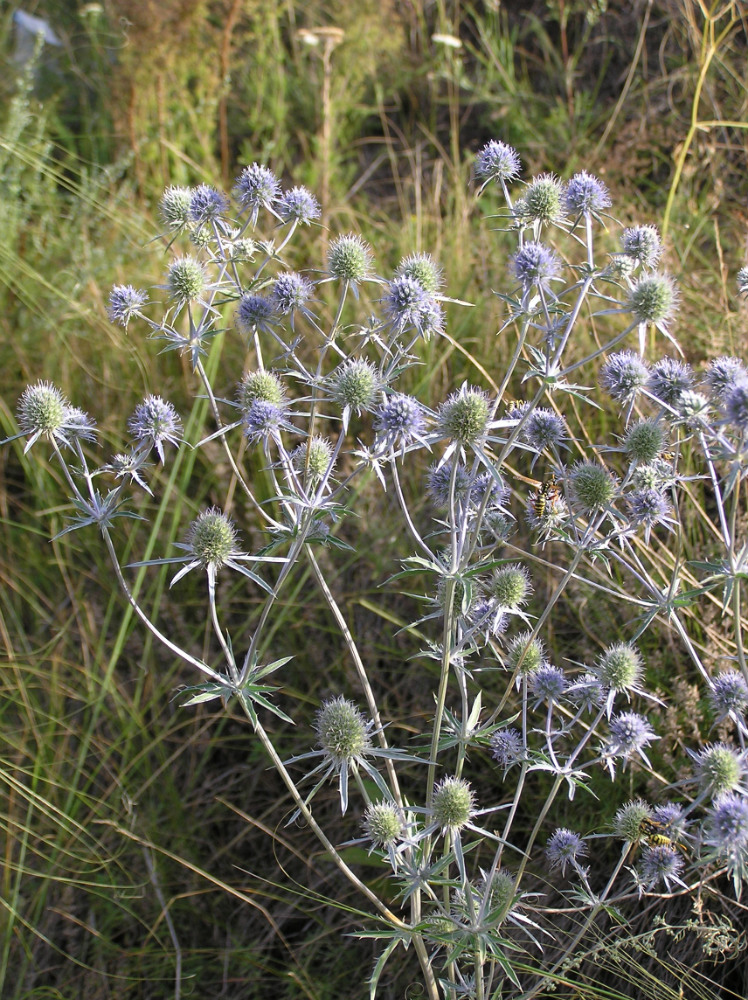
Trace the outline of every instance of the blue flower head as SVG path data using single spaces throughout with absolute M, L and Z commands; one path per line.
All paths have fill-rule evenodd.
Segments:
M 256 162 L 243 169 L 235 184 L 234 194 L 241 208 L 249 210 L 251 223 L 255 226 L 260 208 L 272 209 L 281 194 L 281 186 L 279 181 L 272 171 Z
M 511 181 L 517 178 L 521 171 L 521 163 L 519 155 L 514 148 L 499 140 L 490 140 L 478 153 L 475 164 L 475 170 L 476 176 L 483 179 L 485 184 L 493 180 L 500 183 Z

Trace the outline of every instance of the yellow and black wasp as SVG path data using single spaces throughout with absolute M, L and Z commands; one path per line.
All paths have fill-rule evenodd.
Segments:
M 563 499 L 562 489 L 556 478 L 555 473 L 552 473 L 548 480 L 543 483 L 538 484 L 538 488 L 531 498 L 532 507 L 535 514 L 538 519 L 543 518 L 546 513 L 558 506 L 559 502 Z
M 644 817 L 639 825 L 640 841 L 650 847 L 666 846 L 672 849 L 681 851 L 684 855 L 688 856 L 688 850 L 685 845 L 673 839 L 669 834 L 669 830 L 668 825 L 651 817 Z

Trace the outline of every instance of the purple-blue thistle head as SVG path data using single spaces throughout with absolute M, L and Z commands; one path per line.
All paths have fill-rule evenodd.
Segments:
M 567 684 L 563 671 L 549 663 L 539 667 L 531 676 L 532 695 L 536 698 L 536 703 L 545 702 L 549 704 L 560 701 L 566 690 Z
M 646 718 L 636 713 L 626 712 L 612 718 L 610 724 L 610 733 L 607 751 L 611 756 L 620 756 L 626 758 L 635 753 L 641 753 L 649 743 L 658 738 Z
M 706 823 L 706 843 L 715 848 L 719 855 L 736 855 L 745 852 L 748 847 L 748 801 L 744 795 L 730 793 L 719 798 L 709 811 Z
M 526 759 L 526 755 L 520 731 L 511 727 L 498 730 L 492 734 L 490 742 L 492 756 L 500 766 L 506 770 L 516 763 L 520 763 Z
M 605 184 L 595 177 L 585 171 L 581 171 L 573 176 L 566 185 L 564 192 L 564 204 L 567 212 L 573 217 L 598 215 L 612 204 L 609 192 Z
M 509 500 L 511 492 L 508 486 L 491 472 L 485 471 L 476 476 L 470 491 L 470 500 L 474 507 L 478 507 L 483 504 L 487 494 L 489 498 L 486 502 L 488 507 L 505 505 Z
M 199 225 L 213 221 L 225 216 L 229 209 L 230 203 L 226 195 L 210 185 L 202 184 L 192 190 L 189 209 L 189 216 L 191 221 Z
M 107 313 L 110 321 L 126 328 L 130 320 L 148 300 L 148 294 L 143 290 L 137 289 L 130 285 L 115 285 L 110 293 Z
M 672 407 L 677 404 L 683 392 L 692 388 L 694 380 L 694 374 L 690 365 L 680 359 L 665 357 L 654 363 L 652 367 L 648 384 L 649 391 L 660 400 Z
M 459 503 L 467 499 L 471 492 L 471 482 L 467 471 L 463 463 L 458 463 L 456 471 L 450 461 L 445 463 L 432 465 L 428 471 L 427 484 L 427 491 L 432 501 L 438 508 L 445 509 L 449 507 L 450 497 L 450 487 L 454 470 L 454 497 L 455 503 Z
M 273 285 L 271 296 L 275 312 L 280 315 L 289 315 L 296 311 L 304 311 L 308 301 L 313 295 L 314 287 L 310 280 L 295 272 L 284 272 L 277 276 Z
M 628 494 L 627 498 L 629 506 L 629 515 L 631 523 L 635 526 L 644 525 L 648 531 L 653 527 L 659 524 L 668 522 L 673 514 L 673 508 L 666 496 L 658 489 L 639 489 Z
M 711 395 L 718 400 L 723 400 L 729 391 L 741 382 L 748 380 L 748 372 L 740 359 L 729 356 L 723 356 L 712 360 L 709 364 L 704 375 L 704 380 L 709 388 Z
M 378 409 L 374 429 L 383 436 L 388 445 L 405 445 L 421 438 L 426 429 L 426 419 L 421 405 L 414 397 L 402 394 L 394 394 L 387 397 Z
M 163 442 L 178 445 L 182 435 L 182 423 L 173 405 L 159 396 L 150 395 L 138 404 L 128 422 L 128 428 L 137 442 L 149 444 L 154 447 L 162 463 L 164 462 Z
M 727 421 L 741 433 L 746 433 L 748 429 L 748 380 L 737 383 L 725 394 L 724 405 Z
M 434 305 L 438 305 L 419 281 L 411 277 L 403 276 L 394 278 L 388 285 L 383 301 L 384 308 L 389 322 L 399 332 L 411 327 L 419 331 L 423 329 L 424 321 L 434 322 Z
M 646 362 L 637 354 L 631 351 L 622 351 L 609 356 L 600 368 L 599 381 L 601 388 L 619 403 L 627 404 L 635 399 L 636 395 L 646 387 L 649 381 L 650 369 Z
M 660 845 L 650 846 L 646 845 L 643 849 L 639 874 L 642 882 L 647 889 L 653 889 L 661 882 L 668 891 L 672 891 L 671 881 L 680 882 L 680 875 L 684 867 L 684 858 L 672 847 L 668 845 Z
M 748 685 L 740 672 L 732 670 L 723 673 L 713 678 L 710 699 L 717 723 L 729 717 L 735 720 L 742 719 L 748 707 Z
M 546 289 L 550 286 L 550 282 L 559 277 L 561 270 L 561 261 L 557 254 L 550 248 L 540 243 L 531 241 L 525 243 L 517 252 L 512 259 L 512 269 L 516 277 L 522 284 L 526 288 L 536 285 Z
M 235 184 L 234 195 L 242 209 L 248 209 L 252 225 L 256 223 L 260 208 L 271 209 L 278 200 L 281 194 L 281 185 L 274 173 L 266 167 L 259 164 L 253 163 L 243 169 Z
M 523 438 L 536 450 L 540 452 L 547 448 L 557 448 L 561 446 L 568 436 L 564 419 L 551 409 L 539 407 L 533 410 L 526 421 L 523 428 Z
M 257 331 L 262 332 L 269 332 L 276 317 L 273 301 L 264 296 L 245 292 L 239 303 L 236 316 L 238 326 L 241 331 L 250 335 Z
M 250 443 L 261 442 L 266 442 L 268 438 L 276 438 L 281 428 L 284 424 L 284 407 L 263 399 L 254 399 L 246 408 L 243 415 L 243 429 L 246 437 Z
M 308 225 L 320 217 L 321 211 L 318 201 L 308 189 L 302 186 L 297 186 L 285 192 L 277 202 L 276 210 L 284 222 L 295 221 L 299 223 Z
M 623 253 L 637 261 L 646 269 L 655 268 L 662 254 L 662 242 L 657 228 L 652 225 L 644 225 L 625 229 L 622 235 L 621 241 Z
M 511 181 L 517 178 L 521 171 L 521 162 L 517 150 L 500 140 L 491 140 L 482 147 L 477 156 L 475 163 L 475 174 L 486 183 L 490 181 L 505 182 Z
M 560 868 L 562 875 L 566 875 L 566 866 L 570 865 L 578 870 L 579 866 L 578 859 L 588 854 L 588 848 L 582 837 L 567 828 L 557 828 L 547 842 L 545 853 L 551 870 Z

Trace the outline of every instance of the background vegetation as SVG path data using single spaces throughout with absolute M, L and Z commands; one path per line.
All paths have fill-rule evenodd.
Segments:
M 627 222 L 656 223 L 667 240 L 667 265 L 683 295 L 676 334 L 693 364 L 725 352 L 746 357 L 747 323 L 735 297 L 734 274 L 745 261 L 748 178 L 748 22 L 742 3 L 687 0 L 539 0 L 501 3 L 289 0 L 116 0 L 28 5 L 29 12 L 49 18 L 62 45 L 45 47 L 26 69 L 14 61 L 13 4 L 0 4 L 0 437 L 15 433 L 15 402 L 26 383 L 49 377 L 98 418 L 106 448 L 114 450 L 136 401 L 155 390 L 188 414 L 196 384 L 179 359 L 108 323 L 104 303 L 113 282 L 156 285 L 164 276 L 154 208 L 166 184 L 230 183 L 242 166 L 257 159 L 318 194 L 331 234 L 359 229 L 374 245 L 380 274 L 388 275 L 404 253 L 430 251 L 444 268 L 449 294 L 476 304 L 450 315 L 449 338 L 428 346 L 418 395 L 428 404 L 444 397 L 444 387 L 502 370 L 501 305 L 492 293 L 506 278 L 506 255 L 471 184 L 471 157 L 491 137 L 516 145 L 530 174 L 585 169 L 604 178 Z M 219 709 L 181 710 L 172 699 L 176 687 L 193 679 L 142 636 L 84 533 L 47 541 L 61 526 L 66 493 L 58 469 L 25 460 L 20 443 L 0 452 L 0 825 L 5 833 L 0 881 L 0 995 L 10 998 L 156 998 L 174 995 L 175 969 L 191 997 L 359 997 L 371 947 L 339 936 L 361 922 L 322 857 L 305 857 L 303 832 L 282 825 L 290 810 L 245 726 Z M 429 710 L 430 679 L 413 676 L 406 659 L 419 644 L 391 627 L 414 616 L 409 601 L 378 589 L 399 554 L 381 497 L 373 490 L 358 503 L 370 515 L 347 527 L 360 553 L 356 558 L 332 557 L 325 571 L 379 674 L 382 701 L 401 732 Z M 320 698 L 352 687 L 342 647 L 306 579 L 299 578 L 277 623 L 277 656 L 294 654 L 285 685 L 297 704 L 309 705 L 287 754 L 309 748 L 309 723 Z M 645 653 L 651 674 L 675 707 L 659 719 L 661 764 L 678 770 L 683 739 L 708 728 L 677 646 L 663 633 Z M 227 477 L 215 451 L 190 452 L 164 474 L 162 494 L 181 499 L 173 516 L 162 511 L 149 546 L 167 547 L 198 508 L 221 497 Z M 746 967 L 739 947 L 717 964 L 702 940 L 680 946 L 679 959 L 693 971 L 684 996 L 746 994 Z M 200 593 L 173 606 L 163 574 L 150 573 L 139 581 L 144 607 L 162 603 L 182 644 L 201 649 Z M 546 637 L 578 642 L 578 660 L 599 651 L 594 626 L 608 611 L 577 593 Z M 631 959 L 601 960 L 586 997 L 608 988 L 630 995 L 627 976 L 653 975 L 655 959 L 633 949 Z M 414 996 L 407 957 L 380 985 L 383 997 Z M 726 649 L 718 616 L 692 625 L 715 659 Z M 590 799 L 573 802 L 578 829 L 598 823 Z M 717 898 L 701 902 L 717 935 L 726 905 Z M 243 361 L 229 336 L 222 344 L 224 370 Z M 693 524 L 693 551 L 709 551 L 703 524 Z M 252 611 L 238 587 L 232 604 L 238 622 Z M 481 801 L 501 793 L 488 768 Z M 602 419 L 587 431 L 594 441 L 611 434 Z M 191 410 L 196 440 L 206 414 L 200 405 Z M 627 795 L 647 791 L 634 770 Z M 666 992 L 669 978 L 659 968 L 652 983 Z M 631 934 L 644 933 L 655 914 L 648 912 Z M 321 265 L 318 239 L 305 265 Z

